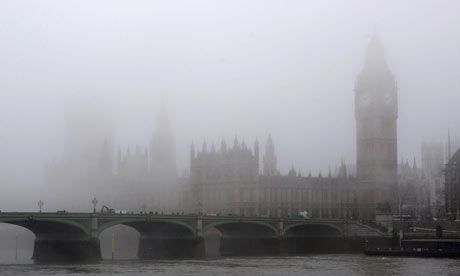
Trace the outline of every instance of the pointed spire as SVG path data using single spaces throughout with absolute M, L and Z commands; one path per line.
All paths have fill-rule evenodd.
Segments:
M 259 146 L 259 142 L 257 136 L 254 143 L 254 156 L 255 158 L 257 163 L 257 167 L 259 167 L 260 162 L 259 157 L 260 159 Z M 259 171 L 259 168 L 258 169 Z
M 120 162 L 122 158 L 121 148 L 119 147 L 118 146 L 117 155 L 118 162 Z
M 222 137 L 221 144 L 220 152 L 221 151 L 223 153 L 227 152 L 227 147 L 225 139 Z
M 369 42 L 366 53 L 364 68 L 364 70 L 377 71 L 388 70 L 387 64 L 385 56 L 384 49 L 383 45 L 379 36 L 375 31 Z
M 245 142 L 243 138 L 242 143 L 242 148 L 243 150 L 247 150 L 247 147 Z
M 204 140 L 202 147 L 202 152 L 205 153 L 207 152 L 207 147 L 206 140 Z
M 193 140 L 190 148 L 190 157 L 191 159 L 195 158 L 196 155 L 195 150 L 195 146 Z
M 174 140 L 174 136 L 171 129 L 165 98 L 162 96 L 157 117 L 157 124 L 155 129 L 153 132 L 149 153 L 149 168 L 154 178 L 168 180 L 173 179 L 177 177 L 176 150 L 176 146 Z
M 234 140 L 234 144 L 233 148 L 234 150 L 239 149 L 239 144 L 236 134 Z
M 341 164 L 339 170 L 338 177 L 343 178 L 347 178 L 347 169 L 346 164 L 344 159 L 342 157 Z
M 290 170 L 288 174 L 288 176 L 296 176 L 297 174 L 295 169 L 294 166 L 293 162 L 292 161 L 292 165 Z

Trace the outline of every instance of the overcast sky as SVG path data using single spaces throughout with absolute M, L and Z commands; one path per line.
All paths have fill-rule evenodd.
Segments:
M 273 137 L 281 171 L 286 173 L 292 162 L 306 174 L 310 170 L 315 174 L 339 163 L 342 157 L 352 165 L 355 161 L 354 82 L 363 64 L 366 46 L 373 31 L 377 30 L 384 44 L 388 62 L 398 82 L 399 94 L 398 146 L 399 158 L 420 158 L 421 140 L 445 139 L 449 126 L 454 136 L 460 136 L 460 1 L 454 1 L 229 1 L 12 1 L 0 0 L 0 181 L 6 192 L 0 194 L 0 200 L 28 188 L 40 189 L 43 165 L 52 158 L 60 158 L 64 149 L 69 114 L 85 110 L 85 116 L 112 135 L 115 147 L 147 146 L 154 130 L 161 97 L 165 96 L 176 140 L 179 171 L 188 166 L 189 145 L 193 141 L 219 144 L 221 137 L 232 139 L 236 135 L 252 145 L 257 136 L 263 145 L 270 132 Z

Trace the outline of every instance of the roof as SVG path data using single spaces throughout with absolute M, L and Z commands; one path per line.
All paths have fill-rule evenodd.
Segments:
M 456 163 L 460 164 L 460 150 L 459 148 L 451 158 L 449 161 L 449 164 L 453 164 L 454 162 L 458 162 Z

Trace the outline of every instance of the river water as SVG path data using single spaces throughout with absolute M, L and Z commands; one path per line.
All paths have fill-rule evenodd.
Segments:
M 244 257 L 189 260 L 150 261 L 128 260 L 104 261 L 98 264 L 78 265 L 35 265 L 29 260 L 19 260 L 20 264 L 15 264 L 4 262 L 0 265 L 0 275 L 220 275 L 248 275 L 252 276 L 261 275 L 380 275 L 460 275 L 460 261 L 455 259 L 434 259 L 412 258 L 378 257 L 369 257 L 358 254 L 327 254 L 325 255 L 313 255 L 297 257 Z

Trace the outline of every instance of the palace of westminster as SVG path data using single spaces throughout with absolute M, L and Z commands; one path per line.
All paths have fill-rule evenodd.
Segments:
M 165 108 L 160 111 L 157 128 L 149 148 L 119 151 L 114 155 L 109 142 L 102 142 L 88 153 L 75 158 L 47 166 L 45 177 L 48 185 L 59 186 L 63 183 L 76 189 L 100 189 L 104 202 L 117 209 L 168 212 L 175 212 L 254 216 L 294 216 L 306 210 L 312 218 L 324 218 L 374 220 L 376 213 L 404 214 L 420 218 L 454 216 L 458 213 L 460 194 L 459 173 L 446 183 L 444 144 L 436 142 L 425 143 L 421 146 L 422 162 L 420 169 L 414 160 L 411 164 L 406 160 L 397 161 L 398 90 L 395 79 L 387 66 L 382 45 L 376 35 L 369 42 L 363 68 L 356 80 L 355 93 L 355 110 L 357 151 L 356 166 L 347 166 L 343 160 L 337 171 L 316 175 L 303 175 L 293 167 L 285 176 L 277 168 L 277 157 L 273 140 L 270 135 L 262 147 L 257 139 L 251 146 L 235 138 L 229 144 L 223 139 L 218 147 L 204 143 L 200 146 L 190 145 L 190 172 L 179 178 L 176 166 L 175 147 Z M 456 155 L 460 165 L 460 151 Z

